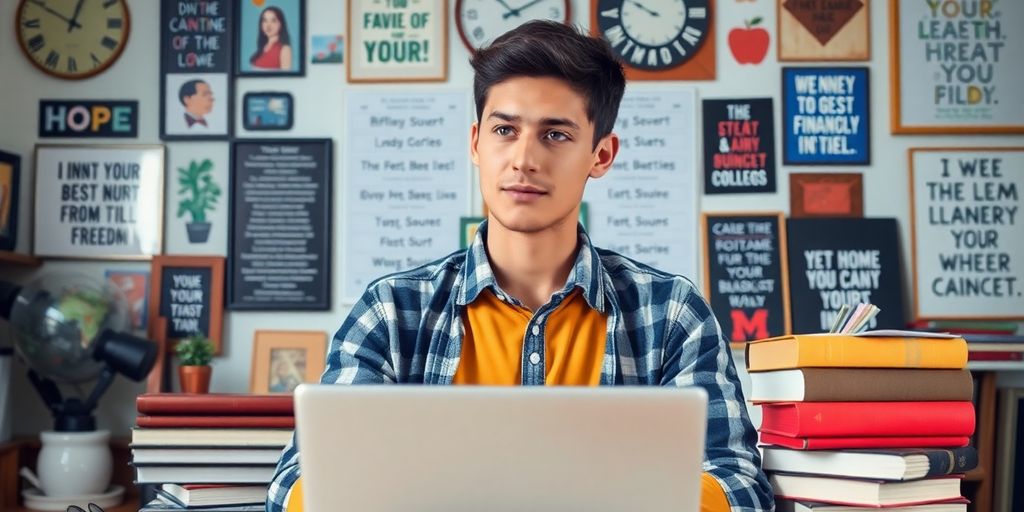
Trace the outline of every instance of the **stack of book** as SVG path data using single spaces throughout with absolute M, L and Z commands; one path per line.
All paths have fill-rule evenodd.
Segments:
M 1008 321 L 950 320 L 944 321 L 933 320 L 914 322 L 911 326 L 916 329 L 937 332 L 946 332 L 962 335 L 967 342 L 969 350 L 968 359 L 972 361 L 994 361 L 1007 362 L 1024 361 L 1024 334 L 1019 334 L 1020 326 L 1017 322 Z
M 206 512 L 263 510 L 268 486 L 283 448 L 290 439 L 294 428 L 293 401 L 291 395 L 242 395 L 220 394 L 198 395 L 176 394 L 144 394 L 137 398 L 138 419 L 132 434 L 132 463 L 136 470 L 138 484 L 155 484 L 158 497 L 146 506 L 143 511 L 179 510 L 200 508 Z
M 968 347 L 961 337 L 930 337 L 926 334 L 887 331 L 856 334 L 790 335 L 752 342 L 747 346 L 747 363 L 751 378 L 751 401 L 762 405 L 761 441 L 764 467 L 784 510 L 849 512 L 861 507 L 893 507 L 897 510 L 928 512 L 963 512 L 967 505 L 960 492 L 961 474 L 977 466 L 977 452 L 967 445 L 975 427 L 972 378 L 966 367 Z

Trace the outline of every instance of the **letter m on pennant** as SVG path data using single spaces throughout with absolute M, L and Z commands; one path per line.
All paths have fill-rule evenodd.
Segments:
M 733 329 L 730 337 L 730 341 L 744 341 L 767 338 L 769 336 L 767 327 L 768 315 L 768 309 L 757 309 L 752 316 L 748 317 L 745 311 L 740 309 L 733 309 L 730 313 Z

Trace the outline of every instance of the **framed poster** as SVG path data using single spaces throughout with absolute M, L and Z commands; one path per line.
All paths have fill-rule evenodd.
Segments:
M 293 123 L 294 100 L 289 92 L 248 92 L 243 97 L 243 125 L 246 130 L 254 131 L 291 130 Z
M 870 0 L 778 0 L 777 21 L 778 61 L 870 61 L 870 37 L 869 26 Z
M 1024 1 L 944 1 L 890 0 L 890 71 L 892 106 L 891 129 L 895 134 L 932 133 L 967 134 L 1024 133 L 1024 76 L 1024 33 L 1018 28 L 1024 26 Z
M 1024 220 L 1019 215 L 1024 204 L 1020 194 L 1024 183 L 1024 147 L 1008 148 L 914 148 L 909 150 L 912 203 L 911 213 L 912 225 L 915 310 L 915 319 L 993 319 L 1024 320 Z
M 863 190 L 862 175 L 858 173 L 791 173 L 789 177 L 790 181 L 790 217 L 795 218 L 818 217 L 863 217 Z
M 258 139 L 236 141 L 231 147 L 228 256 L 228 308 L 238 310 L 329 310 L 331 305 L 332 161 L 331 139 Z
M 869 72 L 868 67 L 843 67 L 835 68 L 813 67 L 784 67 L 782 71 L 783 113 L 783 165 L 870 165 Z
M 138 131 L 138 101 L 90 100 L 39 100 L 38 137 L 44 138 L 136 138 Z
M 161 0 L 160 60 L 161 64 L 160 93 L 160 137 L 164 140 L 225 140 L 231 137 L 234 106 L 234 81 L 230 78 L 233 54 L 233 3 L 226 0 L 211 0 L 200 2 L 192 0 Z
M 0 250 L 13 251 L 16 245 L 20 188 L 21 156 L 14 154 L 0 151 Z
M 756 340 L 790 333 L 789 278 L 784 214 L 779 213 L 726 213 L 704 214 L 702 220 L 704 247 L 704 287 L 705 295 L 728 340 L 734 342 Z
M 34 230 L 34 255 L 41 257 L 87 259 L 134 259 L 147 260 L 161 252 L 162 246 L 164 162 L 164 146 L 157 145 L 37 145 L 35 149 L 36 172 Z
M 389 82 L 439 82 L 447 80 L 448 30 L 447 24 L 448 0 L 363 0 L 347 2 L 348 44 L 345 44 L 347 77 L 350 83 Z
M 316 331 L 283 331 L 257 330 L 254 335 L 250 380 L 250 394 L 292 393 L 300 383 L 318 383 L 325 367 L 325 359 L 327 344 L 327 337 L 325 333 Z
M 229 144 L 225 142 L 212 142 L 204 143 L 169 143 L 167 159 L 168 182 L 174 185 L 167 188 L 165 195 L 167 207 L 165 213 L 164 254 L 227 256 L 228 208 L 227 198 L 229 167 Z
M 776 191 L 776 162 L 775 156 L 773 102 L 771 98 L 751 99 L 703 99 L 704 161 L 704 194 L 743 193 L 771 193 Z
M 237 7 L 236 19 L 237 49 L 234 68 L 236 76 L 303 76 L 305 72 L 305 0 L 261 0 L 259 1 L 240 1 L 236 3 Z
M 215 355 L 222 354 L 225 260 L 221 257 L 185 256 L 158 256 L 153 258 L 150 274 L 152 282 L 149 300 L 149 318 L 155 320 L 159 330 L 155 333 L 167 351 L 171 351 L 178 340 L 186 338 L 197 333 L 203 334 L 213 342 Z
M 832 218 L 813 218 L 797 219 L 789 218 L 787 222 L 787 235 L 793 334 L 828 332 L 840 308 L 845 304 L 872 303 L 881 309 L 869 325 L 870 329 L 903 329 L 905 325 L 898 228 L 896 219 L 886 218 L 854 219 Z

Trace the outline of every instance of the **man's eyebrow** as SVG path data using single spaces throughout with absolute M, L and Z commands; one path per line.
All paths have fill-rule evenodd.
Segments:
M 579 130 L 578 124 L 571 120 L 566 118 L 542 118 L 539 124 L 542 126 L 563 126 L 578 130 Z M 498 111 L 492 111 L 488 117 L 488 121 L 492 118 L 496 118 L 506 122 L 515 123 L 523 122 L 521 116 L 509 114 Z

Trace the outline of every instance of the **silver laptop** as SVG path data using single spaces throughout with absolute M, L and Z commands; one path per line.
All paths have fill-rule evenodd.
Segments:
M 296 390 L 296 412 L 305 509 L 310 512 L 344 511 L 377 512 L 585 511 L 590 512 L 657 511 L 698 512 L 706 423 L 707 392 L 699 388 L 607 387 L 593 388 L 573 387 L 379 386 L 302 385 Z

